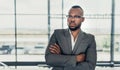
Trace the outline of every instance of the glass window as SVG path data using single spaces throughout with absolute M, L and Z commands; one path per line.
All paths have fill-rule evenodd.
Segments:
M 11 55 L 10 56 L 11 52 L 15 46 L 15 35 L 14 34 L 15 32 L 14 27 L 15 29 L 14 24 L 14 5 L 13 7 L 14 1 L 12 0 L 0 0 L 0 58 L 1 56 L 0 61 L 6 61 L 10 62 L 15 61 L 15 55 Z
M 14 14 L 14 0 L 0 0 L 0 15 L 9 15 Z
M 17 54 L 20 56 L 18 56 L 18 61 L 39 61 L 41 60 L 39 59 L 44 58 L 45 51 L 47 44 L 48 40 L 47 31 L 48 33 L 47 26 L 48 28 L 47 23 L 46 19 L 47 21 L 47 16 L 37 15 L 18 15 L 17 20 L 18 21 L 17 28 L 17 33 L 18 37 L 17 35 L 18 40 L 16 41 L 18 41 L 18 45 L 17 46 L 18 50 Z M 44 59 L 43 59 L 40 61 L 44 61 Z M 21 55 L 18 54 L 23 54 Z
M 119 9 L 120 3 L 119 5 L 120 0 L 115 0 L 115 27 L 114 25 L 115 29 L 115 30 L 114 34 L 115 32 L 114 39 L 115 37 L 114 42 L 114 50 L 115 54 L 114 57 L 115 61 L 120 61 L 119 58 L 120 60 L 120 55 L 119 57 L 120 51 L 120 30 L 119 32 L 120 28 L 120 23 L 119 25 L 120 17 L 120 7 Z
M 17 47 L 18 61 L 28 61 L 26 62 L 33 61 L 45 61 L 44 58 L 45 51 L 48 41 L 48 24 L 47 19 L 48 21 L 47 11 L 48 13 L 47 8 L 47 0 L 44 1 L 40 0 L 25 0 L 27 1 L 21 0 L 17 0 L 17 27 Z
M 47 0 L 42 1 L 44 0 L 16 0 L 17 14 L 34 14 L 32 15 L 36 14 L 40 14 L 45 15 L 47 14 L 47 6 L 48 8 L 47 4 Z
M 51 14 L 60 15 L 62 14 L 62 0 L 50 0 L 50 14 L 53 15 Z

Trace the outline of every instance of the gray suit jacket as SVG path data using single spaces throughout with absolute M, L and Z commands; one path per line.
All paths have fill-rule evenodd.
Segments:
M 54 68 L 51 70 L 95 70 L 96 62 L 97 58 L 96 49 L 96 43 L 93 35 L 89 34 L 85 34 L 87 33 L 81 31 L 78 36 L 78 38 L 76 42 L 73 50 L 72 51 L 71 40 L 70 34 L 68 29 L 58 29 L 60 30 L 55 30 L 53 34 L 54 35 L 52 35 L 47 48 L 46 51 L 45 55 L 46 63 Z M 56 54 L 54 54 L 50 53 L 49 49 L 48 49 L 52 43 L 53 44 L 56 43 L 60 46 L 61 52 L 61 54 L 60 55 Z M 76 55 L 80 54 L 81 53 L 85 53 L 86 58 L 84 62 L 81 62 L 77 63 L 76 60 Z

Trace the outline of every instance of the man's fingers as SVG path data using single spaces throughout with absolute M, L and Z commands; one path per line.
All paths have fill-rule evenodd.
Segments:
M 53 46 L 49 48 L 51 53 L 55 53 L 58 54 L 59 53 L 59 49 L 58 51 L 57 48 L 54 47 L 56 46 Z
M 60 47 L 56 44 L 50 46 L 55 49 L 59 52 L 60 52 Z
M 55 44 L 56 48 L 60 49 L 60 48 L 55 42 L 54 46 Z
M 61 53 L 60 48 L 57 44 L 52 44 L 54 45 L 50 45 L 49 50 L 50 48 L 50 52 L 56 54 L 60 54 Z
M 51 44 L 51 48 L 53 48 L 57 50 L 60 50 L 56 47 L 58 46 L 52 45 Z
M 51 48 L 49 48 L 51 53 L 58 53 L 56 49 L 49 47 Z
M 51 49 L 50 52 L 54 54 L 58 54 L 57 53 L 56 51 Z

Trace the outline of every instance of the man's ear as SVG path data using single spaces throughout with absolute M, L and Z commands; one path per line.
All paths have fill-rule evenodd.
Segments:
M 85 18 L 83 16 L 82 18 L 82 22 L 84 22 Z

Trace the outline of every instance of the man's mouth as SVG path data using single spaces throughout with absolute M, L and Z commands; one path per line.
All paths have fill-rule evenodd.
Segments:
M 70 26 L 73 26 L 71 27 L 75 26 L 75 23 L 70 23 Z

